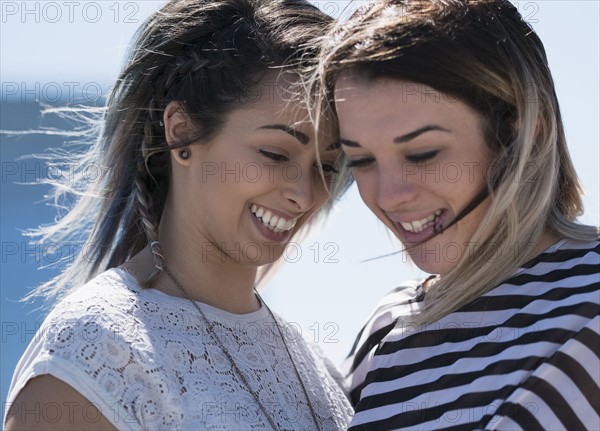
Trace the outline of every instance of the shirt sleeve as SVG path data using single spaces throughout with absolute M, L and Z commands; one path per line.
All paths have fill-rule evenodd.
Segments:
M 346 386 L 349 391 L 352 404 L 357 405 L 372 359 L 377 348 L 386 335 L 394 328 L 399 317 L 412 313 L 419 307 L 420 295 L 420 281 L 409 281 L 391 291 L 382 299 L 371 316 L 360 331 L 347 358 L 343 362 L 341 368 L 346 380 Z
M 101 315 L 98 308 L 92 307 L 85 313 L 78 315 L 60 304 L 48 317 L 27 348 L 16 367 L 6 401 L 5 416 L 10 410 L 20 408 L 13 404 L 19 393 L 32 378 L 48 374 L 66 383 L 78 392 L 97 408 L 99 412 L 119 430 L 143 429 L 135 417 L 124 403 L 125 377 L 118 372 L 119 368 L 128 363 L 131 356 L 131 349 L 105 315 Z M 90 422 L 98 421 L 100 417 L 89 417 Z M 82 412 L 90 411 L 84 407 Z

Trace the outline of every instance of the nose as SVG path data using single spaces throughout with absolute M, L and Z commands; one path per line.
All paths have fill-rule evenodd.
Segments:
M 291 204 L 291 208 L 295 211 L 307 212 L 309 210 L 315 205 L 315 186 L 318 185 L 310 173 L 303 170 L 297 175 L 288 175 L 285 179 L 285 184 L 282 192 L 285 200 Z
M 415 180 L 405 167 L 394 164 L 379 164 L 377 172 L 375 191 L 375 196 L 378 206 L 385 211 L 394 211 L 404 204 L 415 199 L 417 195 L 417 186 Z

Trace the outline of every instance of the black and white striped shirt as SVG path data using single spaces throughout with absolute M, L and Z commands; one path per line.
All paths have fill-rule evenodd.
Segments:
M 447 430 L 500 429 L 599 430 L 600 423 L 600 242 L 579 242 L 563 240 L 520 268 L 508 280 L 457 311 L 429 325 L 418 327 L 403 323 L 402 317 L 419 311 L 423 298 L 421 283 L 413 282 L 397 288 L 386 297 L 361 332 L 346 363 L 349 369 L 348 379 L 357 411 L 349 430 L 394 430 L 398 429 Z

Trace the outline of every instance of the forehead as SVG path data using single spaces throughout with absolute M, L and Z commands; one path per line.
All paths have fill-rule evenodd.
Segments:
M 243 105 L 240 110 L 245 112 L 249 115 L 256 117 L 257 121 L 282 121 L 291 126 L 290 122 L 303 122 L 308 117 L 304 99 L 300 91 L 300 81 L 297 74 L 289 72 L 282 72 L 275 70 L 271 70 L 266 73 L 254 87 L 246 90 L 244 96 Z
M 343 74 L 336 82 L 334 92 L 336 106 L 345 101 L 356 102 L 362 100 L 376 100 L 382 103 L 393 103 L 397 104 L 406 103 L 437 103 L 441 105 L 458 102 L 458 100 L 435 89 L 426 84 L 398 79 L 388 78 L 382 77 L 374 79 L 370 79 L 351 74 Z
M 371 130 L 383 130 L 391 127 L 401 132 L 405 129 L 420 127 L 429 122 L 433 122 L 443 125 L 449 125 L 467 122 L 476 122 L 480 121 L 480 116 L 466 104 L 425 84 L 390 78 L 379 78 L 370 80 L 354 75 L 347 74 L 341 76 L 336 83 L 334 92 L 336 108 L 339 117 L 341 131 L 364 128 L 367 123 Z
M 265 74 L 253 89 L 249 91 L 246 101 L 239 108 L 234 110 L 228 115 L 226 129 L 239 135 L 246 135 L 257 130 L 268 130 L 273 128 L 264 126 L 285 126 L 300 132 L 308 137 L 307 149 L 314 151 L 315 147 L 315 128 L 308 111 L 299 76 L 290 72 L 281 72 L 273 70 Z M 322 129 L 319 133 L 319 148 L 325 148 L 336 140 L 334 123 L 326 119 L 322 119 Z

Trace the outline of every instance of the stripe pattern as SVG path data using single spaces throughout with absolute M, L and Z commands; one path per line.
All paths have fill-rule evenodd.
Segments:
M 563 240 L 519 269 L 511 278 L 461 309 L 431 324 L 417 327 L 408 323 L 406 317 L 421 310 L 423 298 L 421 283 L 413 282 L 396 289 L 385 298 L 360 334 L 345 364 L 356 413 L 349 430 L 386 430 L 409 429 L 440 430 L 505 429 L 600 429 L 600 242 L 579 242 Z

